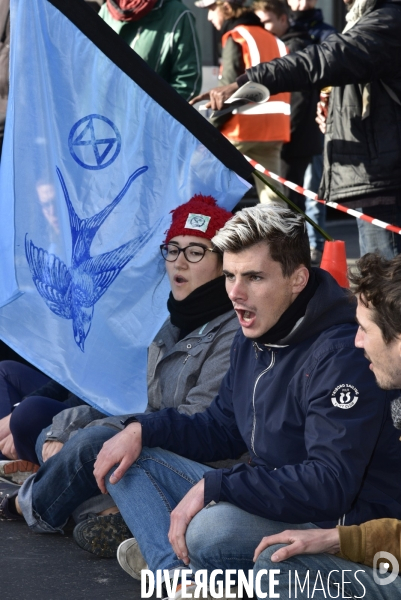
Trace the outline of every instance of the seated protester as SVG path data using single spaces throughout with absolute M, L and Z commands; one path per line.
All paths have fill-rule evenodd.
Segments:
M 195 195 L 190 201 L 174 210 L 171 225 L 160 249 L 172 289 L 167 304 L 170 315 L 148 349 L 148 404 L 145 412 L 153 412 L 168 407 L 175 407 L 179 413 L 190 415 L 205 410 L 216 395 L 222 378 L 229 365 L 229 350 L 238 325 L 238 320 L 226 292 L 222 270 L 222 255 L 212 249 L 211 238 L 222 227 L 232 214 L 216 205 L 216 201 L 210 196 Z M 57 452 L 78 429 L 104 415 L 87 405 L 61 412 L 55 417 L 49 431 L 44 431 L 36 442 L 38 461 L 42 462 Z M 98 529 L 104 526 L 109 535 L 112 527 L 116 533 L 112 545 L 96 544 L 86 538 L 87 522 L 80 524 L 74 535 L 79 544 L 85 548 L 102 556 L 115 556 L 116 544 L 130 536 L 120 517 L 111 516 L 91 518 L 90 523 Z M 112 434 L 123 428 L 121 421 L 129 417 L 120 416 L 98 420 Z M 102 501 L 80 512 L 81 518 L 88 512 L 102 512 L 115 504 L 110 498 L 101 496 Z M 193 214 L 203 216 L 206 227 L 192 226 L 190 218 Z M 39 413 L 41 402 L 39 398 L 35 406 Z
M 0 362 L 0 476 L 21 477 L 34 469 L 34 463 L 38 463 L 34 449 L 35 443 L 39 434 L 51 421 L 54 415 L 68 408 L 86 404 L 62 386 L 34 368 L 16 361 L 6 360 Z M 24 458 L 9 465 L 10 459 Z M 21 431 L 21 435 L 15 436 L 15 427 Z M 40 405 L 40 412 L 37 411 L 38 401 Z
M 123 568 L 137 578 L 144 559 L 151 570 L 168 569 L 172 576 L 190 563 L 194 569 L 252 569 L 254 551 L 262 536 L 284 530 L 283 523 L 295 523 L 297 528 L 331 527 L 340 520 L 350 526 L 374 517 L 401 516 L 401 448 L 391 420 L 388 401 L 395 394 L 378 389 L 361 350 L 355 348 L 355 305 L 329 274 L 319 269 L 310 269 L 309 243 L 303 219 L 284 207 L 261 205 L 237 213 L 212 240 L 222 252 L 227 291 L 242 326 L 232 344 L 230 369 L 223 380 L 217 397 L 206 411 L 189 416 L 170 408 L 125 420 L 125 429 L 117 434 L 104 426 L 80 431 L 15 494 L 3 501 L 3 513 L 20 512 L 34 531 L 59 531 L 74 508 L 100 491 L 111 494 L 136 541 L 125 540 L 116 554 Z M 200 463 L 236 457 L 247 450 L 251 453 L 249 464 L 240 464 L 228 469 L 215 469 Z
M 398 506 L 389 504 L 391 518 L 377 518 L 383 516 L 377 513 L 371 516 L 375 519 L 359 525 L 341 524 L 335 529 L 299 531 L 289 530 L 262 539 L 255 553 L 255 571 L 262 569 L 280 569 L 280 575 L 275 574 L 276 582 L 275 591 L 285 597 L 311 598 L 306 588 L 302 593 L 298 585 L 297 593 L 289 584 L 289 571 L 296 572 L 302 585 L 309 573 L 310 591 L 314 584 L 317 572 L 321 572 L 321 581 L 313 596 L 317 600 L 336 595 L 342 597 L 364 597 L 379 600 L 392 600 L 401 597 L 401 578 L 397 575 L 401 565 L 401 522 Z M 401 388 L 401 255 L 389 261 L 373 254 L 367 254 L 358 261 L 359 273 L 351 276 L 358 302 L 357 313 L 358 328 L 354 344 L 365 351 L 365 355 L 380 387 L 387 390 Z M 394 425 L 401 430 L 401 399 L 393 400 L 392 408 Z M 269 588 L 268 576 L 263 576 L 261 580 L 261 592 L 267 592 Z M 392 481 L 395 488 L 400 480 L 400 471 Z M 345 587 L 341 575 L 346 571 Z M 379 552 L 393 555 L 376 556 Z M 388 564 L 379 571 L 379 565 Z M 387 460 L 383 456 L 383 466 Z

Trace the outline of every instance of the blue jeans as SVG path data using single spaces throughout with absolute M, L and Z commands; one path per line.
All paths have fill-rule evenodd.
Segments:
M 106 479 L 107 490 L 115 502 L 129 528 L 138 542 L 142 553 L 151 570 L 164 569 L 171 570 L 175 569 L 186 568 L 184 563 L 177 558 L 168 540 L 168 533 L 170 525 L 170 513 L 186 494 L 211 468 L 159 448 L 144 448 L 138 459 L 127 471 L 122 479 L 116 484 L 109 484 L 109 475 Z
M 314 155 L 305 172 L 303 186 L 306 189 L 317 193 L 321 181 L 323 170 L 323 155 Z M 315 201 L 305 196 L 305 213 L 323 229 L 325 229 L 326 211 L 326 206 Z M 324 239 L 318 231 L 308 223 L 306 225 L 310 243 L 310 247 L 323 251 L 324 243 Z
M 370 223 L 357 219 L 357 223 L 359 236 L 360 257 L 369 252 L 377 252 L 386 259 L 391 260 L 401 252 L 401 235 L 386 230 Z M 401 207 L 398 203 L 391 205 L 380 205 L 358 210 L 384 222 L 401 227 Z
M 137 540 L 143 555 L 151 570 L 185 568 L 185 564 L 176 557 L 168 540 L 168 533 L 170 525 L 170 513 L 191 487 L 197 483 L 210 468 L 159 448 L 144 448 L 139 458 L 128 470 L 120 482 L 113 485 L 107 482 L 107 488 L 117 505 L 127 525 Z M 290 525 L 271 521 L 248 513 L 228 503 L 220 503 L 207 506 L 195 516 L 188 527 L 186 539 L 191 565 L 194 570 L 203 569 L 244 569 L 248 570 L 253 568 L 252 558 L 256 547 L 263 536 L 279 532 L 289 528 L 314 528 L 314 524 Z
M 287 529 L 307 529 L 318 527 L 312 523 L 296 524 L 289 524 L 271 520 L 251 514 L 229 503 L 222 502 L 211 506 L 207 507 L 195 516 L 188 528 L 186 538 L 191 564 L 194 570 L 207 569 L 209 574 L 215 569 L 231 569 L 249 571 L 254 567 L 253 558 L 255 549 L 263 537 L 281 532 Z
M 389 261 L 401 252 L 401 235 L 386 230 L 361 220 L 357 219 L 359 238 L 359 248 L 361 256 L 369 252 L 377 252 Z M 364 208 L 356 209 L 380 221 L 401 227 L 401 192 L 394 192 L 391 196 L 392 204 L 379 204 Z
M 261 577 L 261 592 L 269 593 L 269 569 L 278 569 L 280 573 L 274 575 L 275 580 L 279 582 L 274 588 L 275 592 L 280 594 L 280 599 L 295 598 L 304 599 L 312 597 L 316 600 L 321 600 L 329 598 L 365 598 L 365 600 L 398 600 L 401 596 L 401 577 L 397 576 L 394 582 L 388 584 L 380 585 L 374 580 L 374 575 L 384 583 L 383 576 L 369 567 L 342 559 L 330 554 L 308 555 L 299 555 L 279 563 L 274 563 L 269 559 L 275 551 L 284 545 L 275 545 L 267 549 L 259 556 L 254 568 L 255 573 L 264 568 L 268 572 Z M 316 591 L 311 594 L 316 583 Z
M 93 474 L 93 466 L 100 450 L 105 442 L 116 434 L 115 430 L 107 427 L 99 426 L 78 431 L 63 447 L 61 451 L 46 461 L 35 475 L 31 476 L 23 485 L 19 492 L 18 499 L 25 519 L 30 527 L 36 532 L 62 532 L 62 528 L 74 510 L 87 500 L 99 494 L 99 489 Z

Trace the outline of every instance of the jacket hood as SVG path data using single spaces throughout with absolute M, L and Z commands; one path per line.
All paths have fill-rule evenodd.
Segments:
M 355 324 L 356 308 L 356 300 L 352 295 L 350 291 L 340 287 L 331 275 L 327 272 L 319 268 L 312 268 L 319 283 L 318 287 L 314 295 L 308 304 L 305 315 L 298 325 L 283 339 L 279 341 L 277 345 L 287 345 L 301 342 L 315 335 L 336 325 L 350 323 Z

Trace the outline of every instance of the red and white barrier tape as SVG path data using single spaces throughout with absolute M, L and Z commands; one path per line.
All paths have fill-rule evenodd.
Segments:
M 249 157 L 245 156 L 246 160 L 257 170 L 262 173 L 281 183 L 287 187 L 315 201 L 340 211 L 351 215 L 359 219 L 401 235 L 401 228 L 387 223 L 369 216 L 360 212 L 337 203 L 333 202 L 326 202 L 318 198 L 317 194 L 309 190 L 307 190 L 267 170 L 261 165 Z

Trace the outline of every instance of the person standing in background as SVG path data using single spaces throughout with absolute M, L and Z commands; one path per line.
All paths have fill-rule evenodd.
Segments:
M 321 9 L 316 8 L 317 0 L 287 0 L 291 10 L 291 18 L 296 27 L 301 27 L 307 31 L 313 42 L 319 44 L 325 41 L 330 34 L 337 32 L 334 27 L 324 22 L 324 18 Z M 322 178 L 323 168 L 323 142 L 324 136 L 320 132 L 320 139 L 321 147 L 319 151 L 314 154 L 306 169 L 303 182 L 303 187 L 317 193 Z M 309 235 L 311 251 L 311 260 L 313 265 L 318 266 L 321 260 L 324 243 L 324 239 L 318 231 L 307 222 L 308 235 Z M 305 196 L 305 213 L 322 228 L 325 228 L 326 207 Z
M 220 109 L 226 100 L 249 80 L 266 86 L 273 93 L 311 88 L 320 89 L 332 85 L 326 125 L 325 118 L 316 117 L 326 129 L 324 148 L 324 171 L 318 194 L 327 201 L 346 203 L 348 207 L 361 210 L 376 219 L 397 225 L 401 225 L 401 103 L 400 50 L 401 0 L 345 0 L 348 9 L 347 24 L 342 34 L 331 34 L 324 44 L 310 45 L 304 50 L 250 68 L 233 83 L 223 87 L 215 87 L 194 100 L 211 99 L 205 108 Z M 401 239 L 399 235 L 358 219 L 360 253 L 377 252 L 389 260 L 401 252 Z
M 108 0 L 100 9 L 99 15 L 107 24 L 111 26 L 150 67 L 166 81 L 187 101 L 199 93 L 202 83 L 201 52 L 195 26 L 195 18 L 189 9 L 179 0 Z
M 222 51 L 219 84 L 224 85 L 231 83 L 249 67 L 285 55 L 287 51 L 284 44 L 264 29 L 262 24 L 251 8 L 245 7 L 243 0 L 199 0 L 194 4 L 199 8 L 208 8 L 208 19 L 222 35 Z M 281 174 L 280 158 L 282 145 L 290 140 L 290 94 L 284 93 L 273 96 L 267 104 L 247 106 L 234 109 L 231 115 L 223 120 L 211 121 L 228 138 L 239 151 L 259 163 L 270 172 Z M 256 177 L 255 183 L 260 202 L 264 203 L 275 202 L 282 203 L 273 191 Z M 277 183 L 272 181 L 276 187 Z
M 319 90 L 310 89 L 291 93 L 291 140 L 283 146 L 281 153 L 281 176 L 299 185 L 303 183 L 306 168 L 311 162 L 314 155 L 323 152 L 323 137 L 316 122 L 316 107 L 319 97 Z M 255 13 L 260 19 L 266 30 L 279 38 L 286 46 L 290 53 L 303 49 L 313 42 L 312 38 L 304 27 L 296 25 L 291 25 L 289 18 L 289 9 L 285 0 L 256 0 L 252 6 Z M 305 197 L 293 190 L 285 190 L 288 197 L 303 210 L 305 210 Z

